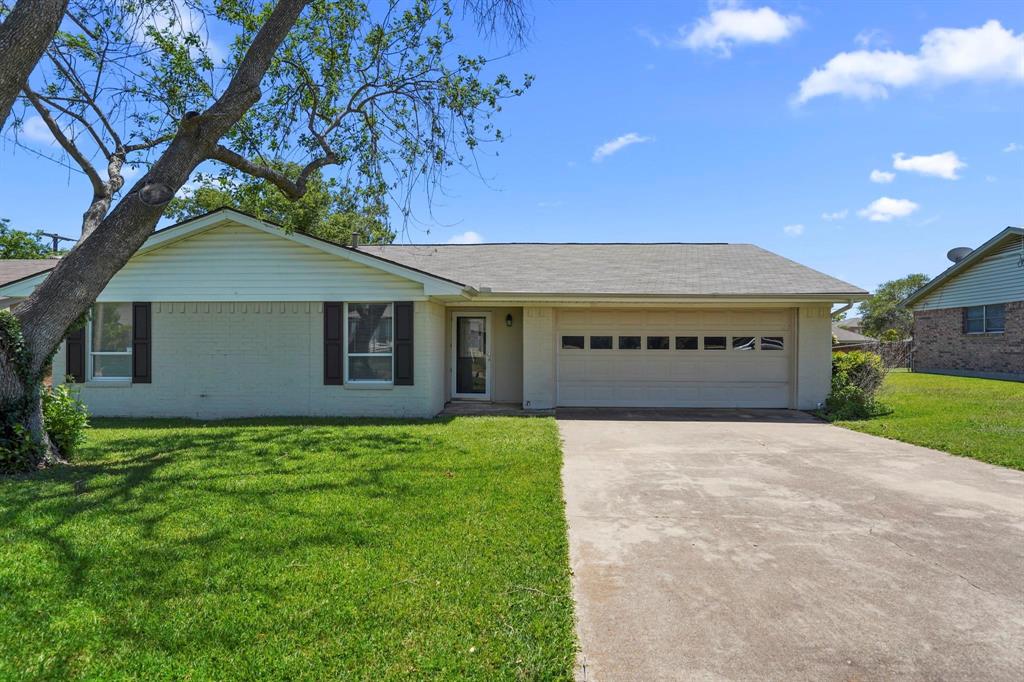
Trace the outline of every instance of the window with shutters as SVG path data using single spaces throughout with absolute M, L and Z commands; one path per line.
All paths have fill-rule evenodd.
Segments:
M 393 379 L 394 340 L 393 335 L 393 303 L 347 303 L 345 307 L 345 344 L 346 352 L 345 381 L 353 383 L 391 383 Z
M 93 308 L 87 336 L 89 344 L 88 354 L 90 379 L 96 381 L 130 381 L 132 376 L 132 348 L 133 344 L 132 327 L 133 312 L 131 303 L 96 303 Z

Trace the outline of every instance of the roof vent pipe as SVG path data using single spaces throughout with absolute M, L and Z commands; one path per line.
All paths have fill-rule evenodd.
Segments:
M 947 256 L 948 259 L 955 264 L 962 260 L 974 250 L 969 247 L 957 247 L 948 251 Z
M 351 232 L 350 243 L 351 248 L 358 248 L 360 244 L 359 243 L 359 236 L 360 236 L 358 231 Z

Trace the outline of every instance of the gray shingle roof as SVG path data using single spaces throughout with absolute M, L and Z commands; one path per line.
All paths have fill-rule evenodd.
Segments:
M 49 259 L 0 259 L 0 285 L 7 284 L 49 269 L 55 267 L 57 263 L 56 257 Z
M 556 244 L 523 243 L 517 244 L 443 245 L 363 245 L 358 250 L 482 290 L 489 288 L 493 293 L 711 296 L 862 295 L 868 293 L 857 287 L 750 244 Z

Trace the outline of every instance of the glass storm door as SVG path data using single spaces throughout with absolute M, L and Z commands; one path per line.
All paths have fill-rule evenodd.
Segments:
M 489 358 L 487 332 L 487 317 L 480 315 L 455 315 L 455 331 L 454 393 L 455 397 L 487 399 L 489 395 Z

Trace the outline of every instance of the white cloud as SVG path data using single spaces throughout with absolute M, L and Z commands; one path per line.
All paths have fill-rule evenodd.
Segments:
M 880 46 L 888 44 L 889 41 L 887 35 L 880 29 L 874 28 L 860 31 L 854 38 L 854 42 L 864 50 L 873 46 Z
M 889 222 L 896 218 L 901 218 L 909 215 L 918 209 L 919 205 L 912 201 L 905 199 L 895 199 L 882 196 L 857 213 L 867 219 L 874 222 Z
M 592 159 L 593 162 L 598 162 L 605 158 L 614 154 L 628 146 L 639 143 L 651 141 L 654 138 L 642 136 L 636 133 L 632 132 L 621 136 L 615 139 L 604 143 L 595 149 Z
M 883 184 L 892 182 L 895 178 L 895 174 L 890 172 L 882 171 L 875 169 L 870 172 L 869 179 L 873 182 Z
M 796 237 L 802 235 L 804 231 L 804 224 L 791 224 L 783 227 L 783 230 L 785 234 L 792 237 Z
M 447 242 L 449 244 L 479 244 L 484 242 L 482 235 L 474 231 L 468 231 L 450 237 Z
M 834 94 L 861 99 L 886 98 L 891 90 L 921 84 L 938 84 L 966 80 L 997 80 L 1024 81 L 1024 34 L 1014 34 L 994 19 L 979 27 L 963 29 L 947 28 L 934 29 L 923 36 L 920 50 L 915 55 L 897 51 L 863 50 L 839 53 L 801 82 L 795 103 L 802 104 L 816 97 Z
M 652 47 L 659 48 L 662 44 L 662 39 L 646 28 L 642 27 L 634 27 L 634 33 L 639 37 L 647 41 Z
M 38 114 L 25 119 L 18 134 L 31 141 L 45 144 L 54 145 L 58 144 L 56 140 L 43 119 Z
M 720 9 L 713 9 L 707 17 L 702 17 L 692 27 L 680 28 L 679 45 L 694 50 L 709 49 L 717 52 L 724 57 L 730 56 L 732 48 L 737 45 L 747 43 L 776 43 L 788 37 L 803 26 L 802 18 L 795 15 L 782 15 L 767 6 L 756 9 L 742 9 L 735 5 L 729 5 Z
M 1019 144 L 1015 142 L 1010 142 L 1002 151 L 1006 153 L 1010 153 L 1024 150 L 1024 145 Z
M 897 170 L 913 172 L 925 175 L 935 176 L 951 180 L 958 179 L 957 171 L 967 166 L 952 150 L 928 156 L 919 156 L 907 157 L 902 153 L 893 154 L 893 167 Z
M 832 212 L 828 212 L 822 213 L 821 218 L 826 221 L 830 222 L 845 219 L 848 214 L 848 209 L 843 209 L 838 211 Z

